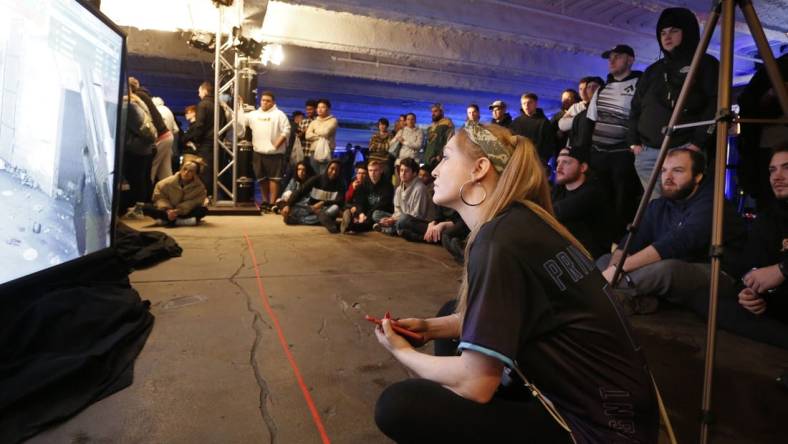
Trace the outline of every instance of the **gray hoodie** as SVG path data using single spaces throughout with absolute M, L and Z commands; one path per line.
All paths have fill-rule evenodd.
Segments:
M 404 214 L 406 214 L 418 219 L 426 221 L 431 221 L 435 219 L 437 211 L 427 187 L 418 178 L 414 178 L 406 188 L 403 182 L 396 188 L 394 199 L 394 212 L 393 217 L 397 219 Z

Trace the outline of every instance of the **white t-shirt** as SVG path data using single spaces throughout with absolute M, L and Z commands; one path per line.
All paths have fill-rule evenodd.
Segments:
M 178 133 L 179 130 L 176 124 L 174 115 L 168 107 L 164 105 L 157 105 L 156 107 L 162 117 L 165 124 L 168 129 L 173 135 Z
M 290 133 L 291 129 L 290 123 L 286 115 L 274 105 L 267 112 L 260 109 L 247 113 L 240 112 L 239 117 L 239 125 L 244 129 L 248 126 L 252 131 L 252 142 L 254 151 L 263 154 L 284 154 L 287 146 L 286 141 Z M 285 140 L 277 149 L 273 144 L 276 140 L 283 136 Z

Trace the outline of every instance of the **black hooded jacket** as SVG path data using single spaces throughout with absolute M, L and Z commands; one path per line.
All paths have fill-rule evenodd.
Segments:
M 508 128 L 511 126 L 512 120 L 510 113 L 506 112 L 500 120 L 492 119 L 490 123 L 494 124 Z
M 515 134 L 529 138 L 534 144 L 543 162 L 546 164 L 549 158 L 556 154 L 555 152 L 557 147 L 556 136 L 553 126 L 547 118 L 541 108 L 537 108 L 533 116 L 528 116 L 523 113 L 511 123 L 510 130 Z
M 212 146 L 214 135 L 214 97 L 210 95 L 202 99 L 197 106 L 195 122 L 191 124 L 185 137 L 185 142 L 192 142 L 196 145 L 205 147 Z
M 372 216 L 373 212 L 378 210 L 393 213 L 394 209 L 393 203 L 395 191 L 390 180 L 386 180 L 382 178 L 377 183 L 373 183 L 368 177 L 354 194 L 352 203 L 359 208 L 359 212 L 364 213 L 368 216 Z
M 667 8 L 661 13 L 656 30 L 656 36 L 664 57 L 647 68 L 637 85 L 636 92 L 631 104 L 630 127 L 627 139 L 630 145 L 644 145 L 659 148 L 663 140 L 662 128 L 668 124 L 681 89 L 690 67 L 691 61 L 700 39 L 699 25 L 695 16 L 690 10 L 683 8 Z M 701 59 L 695 83 L 691 88 L 678 122 L 679 124 L 696 122 L 713 119 L 716 111 L 719 62 L 709 54 L 704 54 Z M 709 125 L 675 131 L 671 138 L 670 147 L 692 143 L 702 148 L 710 141 Z M 674 27 L 682 29 L 682 43 L 671 52 L 666 51 L 661 45 L 660 30 L 667 27 Z

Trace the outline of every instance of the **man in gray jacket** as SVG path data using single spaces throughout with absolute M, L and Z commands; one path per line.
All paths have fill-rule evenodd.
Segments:
M 395 191 L 394 202 L 394 213 L 389 217 L 384 218 L 372 228 L 387 234 L 400 234 L 406 229 L 410 231 L 413 225 L 423 225 L 425 229 L 429 221 L 435 220 L 437 212 L 428 189 L 418 177 L 419 165 L 413 158 L 406 158 L 401 160 L 399 167 L 400 184 Z

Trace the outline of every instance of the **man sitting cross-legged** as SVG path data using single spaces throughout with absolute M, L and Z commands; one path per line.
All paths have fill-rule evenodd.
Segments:
M 196 225 L 207 213 L 207 208 L 203 206 L 207 193 L 205 186 L 197 176 L 199 168 L 197 163 L 190 161 L 186 161 L 177 173 L 158 182 L 155 186 L 153 197 L 153 204 L 144 204 L 141 208 L 144 214 L 153 218 L 161 225 Z
M 291 195 L 286 205 L 281 211 L 285 223 L 289 225 L 313 225 L 322 224 L 330 233 L 338 233 L 339 229 L 336 223 L 336 218 L 341 212 L 344 202 L 345 189 L 341 176 L 341 163 L 335 159 L 328 162 L 325 173 L 314 176 L 303 184 L 300 189 Z
M 354 192 L 349 208 L 344 210 L 340 227 L 340 232 L 345 233 L 349 231 L 354 232 L 361 232 L 370 231 L 375 223 L 392 214 L 393 210 L 394 189 L 390 181 L 383 179 L 383 163 L 373 159 L 367 166 L 367 176 Z
M 415 230 L 421 230 L 420 234 L 416 232 L 416 237 L 422 237 L 427 227 L 428 221 L 434 220 L 436 215 L 436 209 L 431 196 L 426 186 L 417 177 L 419 166 L 414 159 L 403 159 L 399 165 L 400 183 L 395 192 L 394 203 L 394 212 L 391 216 L 383 218 L 373 227 L 387 234 L 411 236 Z

